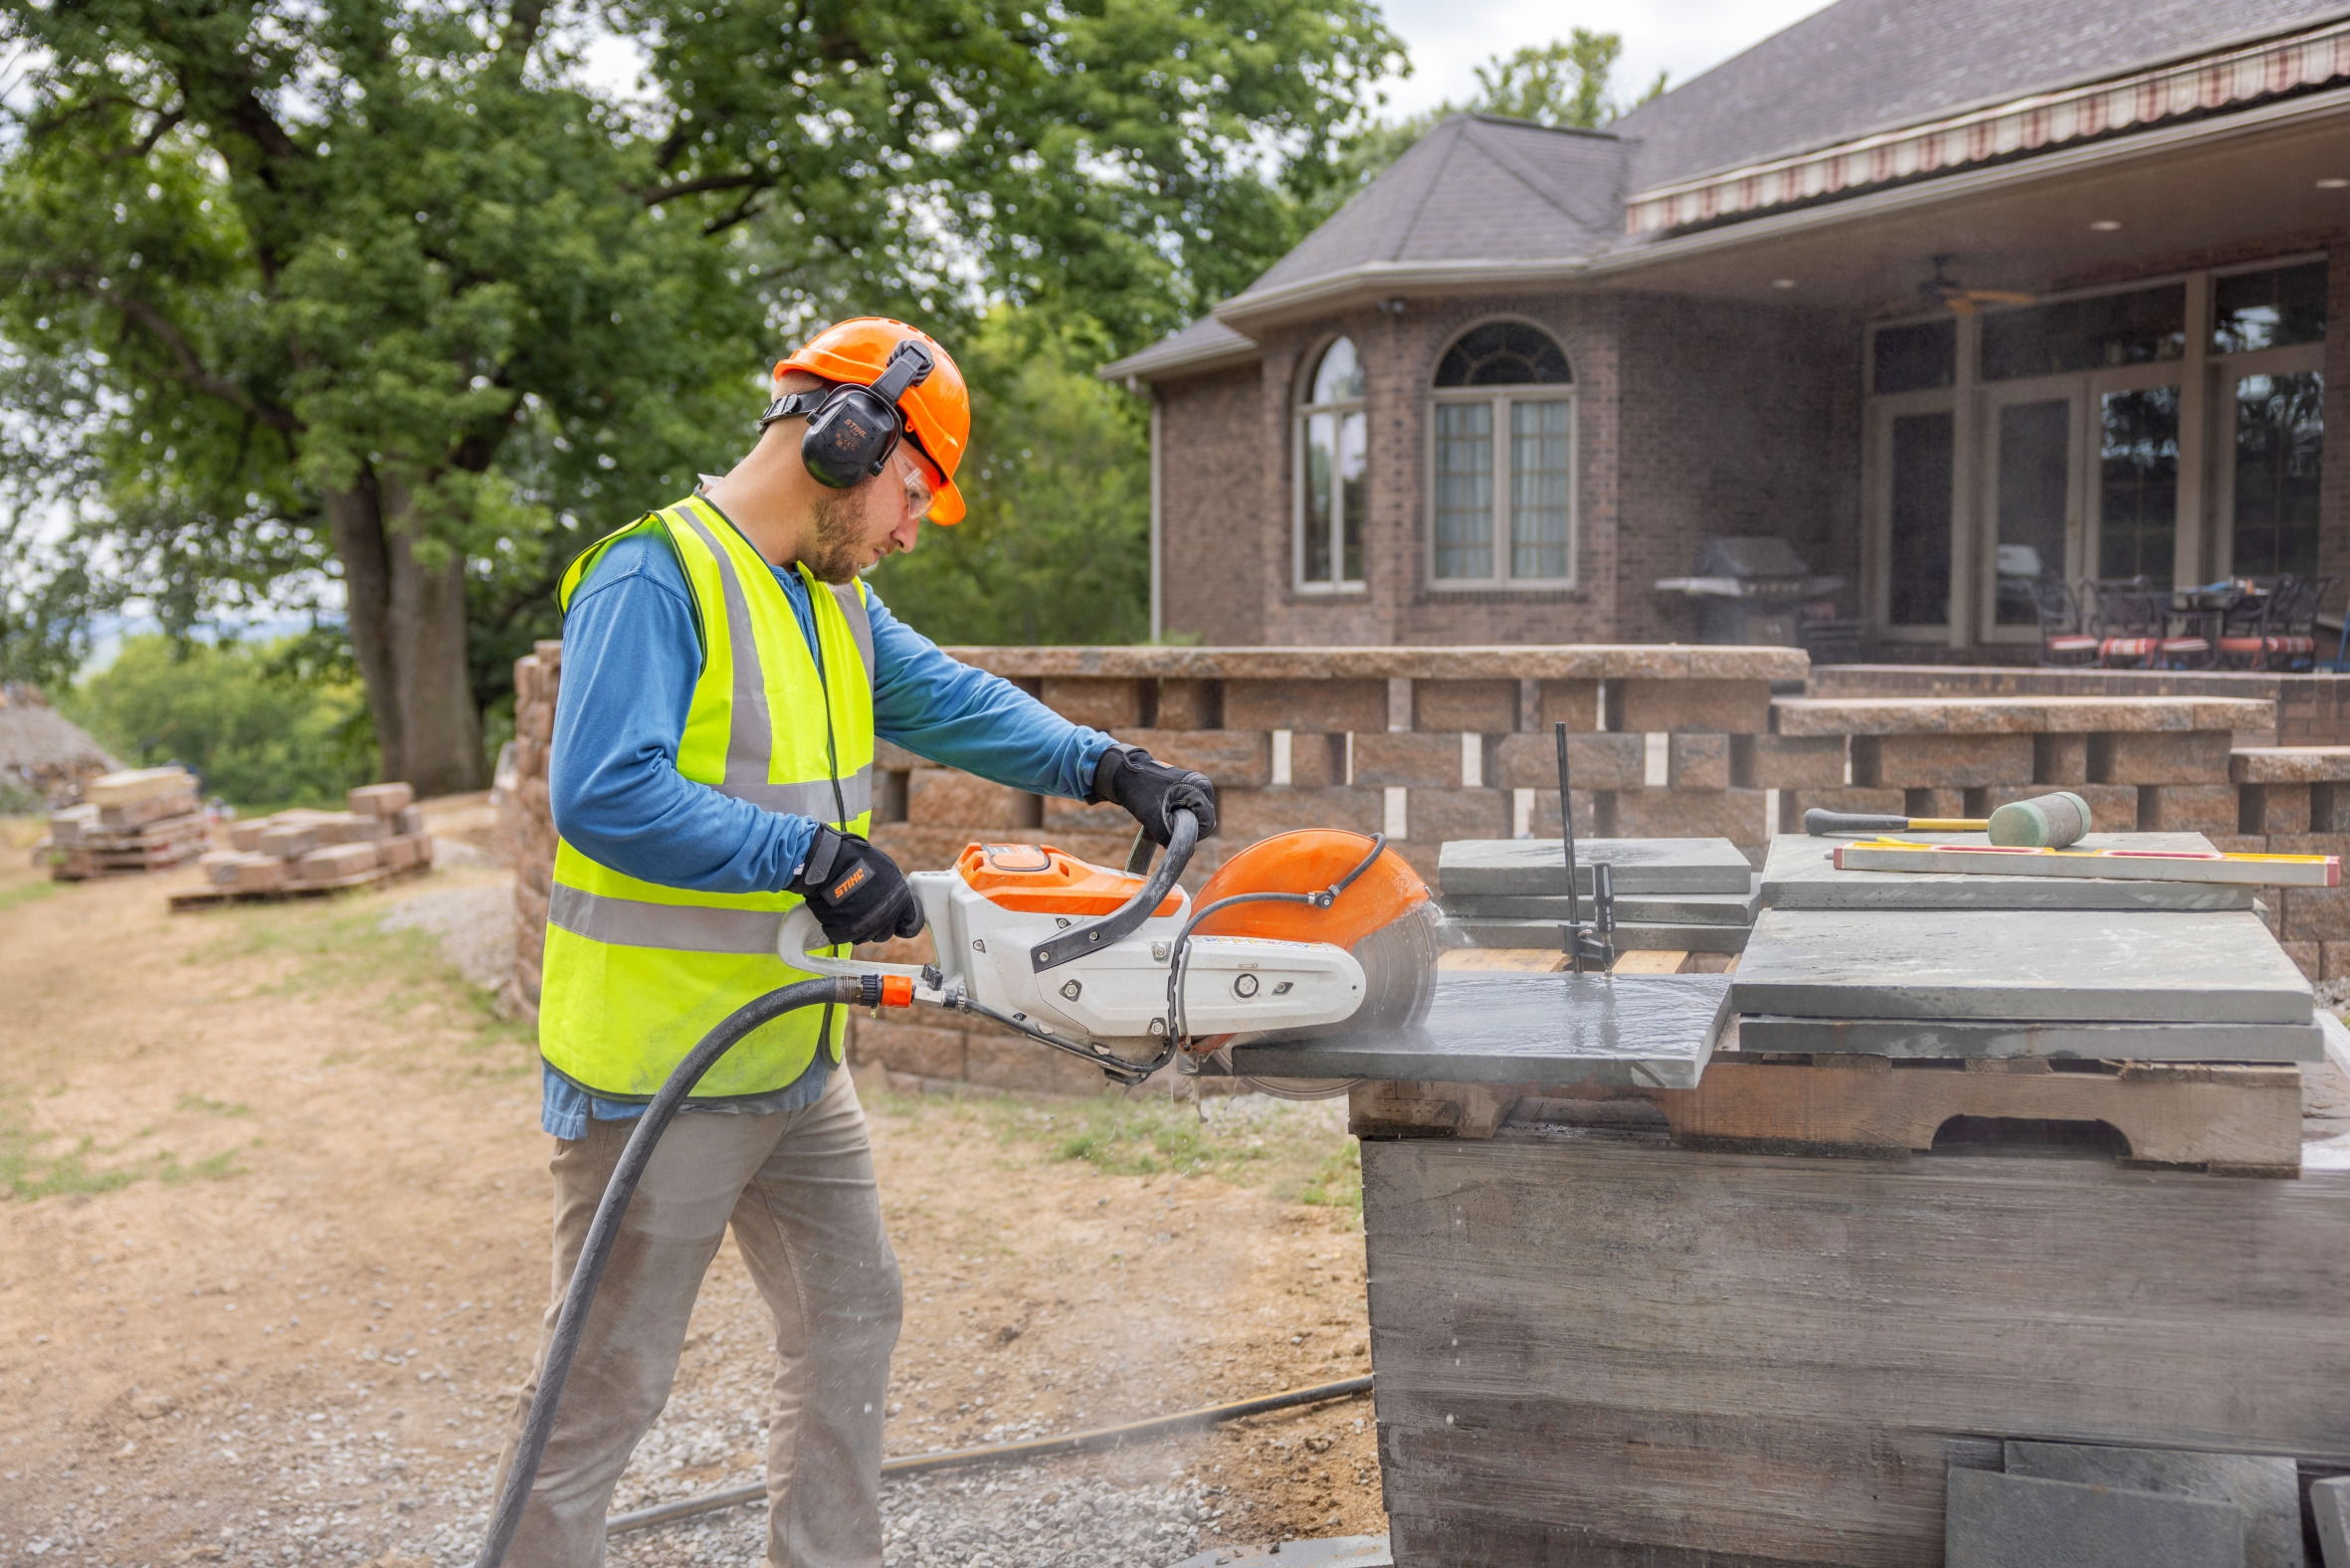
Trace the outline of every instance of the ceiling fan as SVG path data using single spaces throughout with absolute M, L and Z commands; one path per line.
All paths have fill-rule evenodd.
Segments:
M 1928 301 L 1940 304 L 1960 315 L 1973 315 L 1986 305 L 2027 304 L 2037 302 L 2037 294 L 2018 291 L 1971 289 L 1946 276 L 1945 268 L 1951 258 L 1947 254 L 1933 257 L 1934 276 L 1919 285 L 1919 293 Z

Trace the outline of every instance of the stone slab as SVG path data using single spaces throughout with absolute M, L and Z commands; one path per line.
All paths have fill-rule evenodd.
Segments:
M 1671 950 L 1732 953 L 1743 951 L 1748 941 L 1750 927 L 1741 924 L 1711 923 L 1632 922 L 1619 920 L 1613 939 L 1618 952 Z M 1484 948 L 1554 948 L 1562 945 L 1561 920 L 1515 920 L 1452 917 L 1445 922 L 1444 937 L 1454 944 Z
M 2246 1562 L 2244 1517 L 2230 1504 L 2189 1497 L 1954 1468 L 1948 1471 L 1945 1522 L 1945 1568 L 2242 1568 Z
M 2314 1481 L 2309 1488 L 2309 1499 L 2321 1546 L 2323 1568 L 2350 1568 L 2350 1476 L 2333 1476 Z
M 2005 1473 L 2197 1498 L 2233 1505 L 2245 1516 L 2245 1568 L 2305 1568 L 2296 1463 L 2290 1459 L 2248 1455 L 2211 1454 L 2124 1447 L 2010 1441 L 2005 1444 Z
M 1750 925 L 1760 908 L 1760 882 L 1758 878 L 1747 893 L 1617 893 L 1615 905 L 1618 920 L 1658 923 Z M 1466 894 L 1443 897 L 1440 902 L 1449 914 L 1466 919 L 1534 919 L 1563 920 L 1569 915 L 1569 899 L 1563 893 L 1535 895 Z M 1581 900 L 1583 918 L 1591 917 L 1589 898 Z
M 1735 1006 L 1740 1013 L 1822 1018 L 2309 1024 L 2313 1005 L 2311 986 L 2252 912 L 2100 911 L 2093 919 L 2069 910 L 1766 910 L 1758 917 L 1735 980 Z
M 1746 893 L 1752 886 L 1752 866 L 1727 838 L 1669 839 L 1655 838 L 1587 839 L 1577 838 L 1578 889 L 1588 893 L 1593 864 L 1611 865 L 1617 893 Z M 1567 890 L 1562 841 L 1557 839 L 1452 840 L 1440 848 L 1439 882 L 1445 895 L 1564 895 Z
M 2034 1057 L 2060 1060 L 2178 1062 L 2282 1062 L 2323 1060 L 2324 1038 L 2319 1026 L 2222 1023 L 2148 1024 L 1934 1020 L 1827 1019 L 1746 1014 L 1739 1020 L 1739 1049 L 1744 1052 L 1857 1054 L 1895 1058 L 1942 1059 Z
M 1266 1036 L 1231 1048 L 1235 1072 L 1274 1077 L 1670 1087 L 1694 1087 L 1728 1018 L 1729 977 L 1721 975 L 1638 976 L 1450 972 L 1440 975 L 1427 1020 L 1409 1030 L 1371 1027 L 1302 1039 Z
M 2103 879 L 2065 879 L 1844 871 L 1827 859 L 1842 840 L 1783 834 L 1772 841 L 1762 877 L 1762 900 L 1766 906 L 1793 909 L 2114 909 L 2228 910 L 2252 908 L 2257 889 L 2246 885 L 2132 882 Z M 2199 833 L 2114 833 L 2089 835 L 2080 841 L 2083 848 L 2211 853 L 2211 841 Z M 1988 836 L 1977 834 L 1888 834 L 1921 843 L 1986 844 Z

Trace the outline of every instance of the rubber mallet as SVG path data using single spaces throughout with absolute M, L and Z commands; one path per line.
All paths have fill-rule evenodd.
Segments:
M 2082 797 L 2066 790 L 2002 805 L 1986 819 L 1916 818 L 1894 815 L 1841 813 L 1817 808 L 1805 812 L 1804 831 L 1811 836 L 1867 836 L 1885 833 L 1987 833 L 1993 845 L 2016 848 L 2061 848 L 2077 842 L 2091 830 L 2090 808 Z

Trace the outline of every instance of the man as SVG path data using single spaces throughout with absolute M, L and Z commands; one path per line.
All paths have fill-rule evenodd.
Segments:
M 729 474 L 589 548 L 563 578 L 565 655 L 549 774 L 558 849 L 546 941 L 541 1009 L 542 1124 L 554 1137 L 554 1296 L 559 1303 L 599 1197 L 641 1108 L 708 1028 L 750 999 L 803 976 L 774 953 L 780 916 L 805 898 L 836 943 L 916 935 L 923 916 L 901 872 L 868 840 L 876 738 L 1021 789 L 1122 805 L 1163 845 L 1176 804 L 1215 820 L 1209 781 L 1065 720 L 1003 680 L 958 663 L 891 617 L 858 574 L 914 543 L 922 519 L 952 526 L 965 510 L 952 479 L 968 444 L 969 394 L 946 350 L 906 324 L 867 317 L 833 326 L 781 363 L 757 445 Z M 711 1069 L 653 1156 L 607 1267 L 509 1561 L 516 1568 L 582 1568 L 603 1561 L 604 1519 L 618 1474 L 665 1402 L 697 1286 L 728 1226 L 775 1322 L 778 1357 L 770 1425 L 768 1561 L 778 1568 L 847 1568 L 881 1563 L 879 1486 L 888 1359 L 900 1320 L 900 1278 L 881 1221 L 865 1121 L 842 1057 L 846 1018 L 825 1007 L 763 1025 Z

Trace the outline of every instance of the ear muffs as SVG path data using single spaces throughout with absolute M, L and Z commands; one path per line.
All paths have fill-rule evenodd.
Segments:
M 830 489 L 847 489 L 881 472 L 903 434 L 904 424 L 898 405 L 904 394 L 927 378 L 934 366 L 933 356 L 921 343 L 906 339 L 896 346 L 881 376 L 871 387 L 847 382 L 821 392 L 797 393 L 775 399 L 760 421 L 761 429 L 781 418 L 807 414 L 807 425 L 801 445 L 803 463 L 811 476 Z

